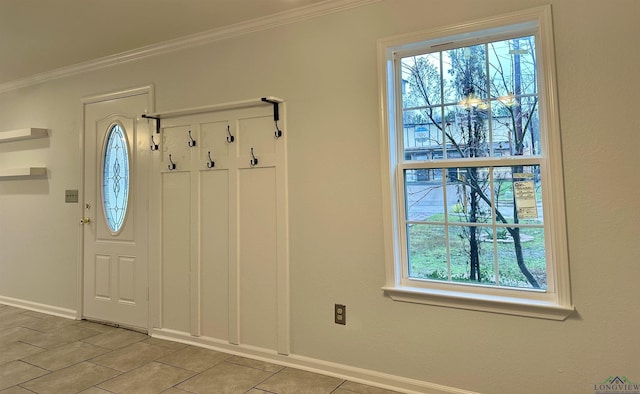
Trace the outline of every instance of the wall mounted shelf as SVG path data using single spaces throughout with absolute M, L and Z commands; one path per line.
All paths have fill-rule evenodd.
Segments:
M 37 128 L 26 128 L 24 129 L 20 129 L 0 132 L 0 143 L 39 138 L 43 138 L 48 136 L 47 129 Z
M 25 168 L 0 169 L 0 180 L 13 179 L 24 179 L 43 178 L 47 176 L 47 171 L 46 167 L 27 167 Z
M 0 180 L 11 180 L 47 178 L 47 171 L 46 167 L 25 167 L 21 168 L 0 169 Z M 0 132 L 0 143 L 4 143 L 25 140 L 48 137 L 48 129 L 38 128 L 25 128 L 23 129 L 19 129 Z

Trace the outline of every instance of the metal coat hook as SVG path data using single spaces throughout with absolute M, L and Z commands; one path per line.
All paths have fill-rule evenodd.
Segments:
M 171 171 L 176 169 L 176 165 L 172 160 L 172 156 L 170 153 L 168 157 L 170 164 L 168 165 L 168 169 Z
M 208 155 L 208 162 L 206 164 L 208 169 L 209 168 L 214 168 L 215 164 L 211 157 L 211 153 L 209 150 Z
M 227 135 L 228 133 L 227 139 L 226 137 L 228 143 L 233 143 L 235 138 L 234 137 L 231 133 L 230 131 L 230 127 L 228 124 L 227 129 Z
M 275 124 L 276 130 L 274 134 L 276 139 L 280 138 L 282 136 L 282 132 L 279 128 L 277 123 L 279 119 L 279 102 L 266 97 L 264 97 L 260 99 L 264 102 L 269 103 L 273 105 L 273 116 Z
M 193 139 L 191 134 L 191 130 L 188 131 L 190 141 L 188 141 L 188 146 L 191 147 L 195 147 L 196 145 L 196 140 Z
M 278 122 L 276 119 L 275 124 L 276 130 L 274 134 L 276 139 L 280 138 L 282 136 L 282 132 L 279 128 L 278 126 Z
M 157 151 L 159 149 L 159 145 L 154 141 L 154 137 L 155 136 L 151 135 L 151 147 L 150 145 L 151 151 Z
M 257 165 L 258 164 L 258 160 L 255 156 L 253 146 L 250 151 L 251 158 L 250 162 L 250 166 L 253 167 Z

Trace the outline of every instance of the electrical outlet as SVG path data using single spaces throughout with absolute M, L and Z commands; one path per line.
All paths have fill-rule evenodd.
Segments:
M 334 309 L 334 319 L 336 324 L 346 325 L 346 306 L 341 304 L 335 304 Z

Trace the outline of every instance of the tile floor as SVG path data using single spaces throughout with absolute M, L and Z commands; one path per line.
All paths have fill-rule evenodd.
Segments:
M 201 348 L 153 338 L 137 332 L 84 321 L 76 321 L 38 313 L 0 304 L 0 394 L 53 393 L 57 394 L 76 393 L 98 394 L 103 393 L 242 393 L 259 394 L 270 393 L 321 394 L 325 393 L 346 394 L 388 394 L 393 392 L 335 378 Z

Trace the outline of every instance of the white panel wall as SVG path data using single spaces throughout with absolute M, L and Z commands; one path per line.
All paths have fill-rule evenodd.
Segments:
M 640 124 L 632 105 L 638 96 L 635 76 L 639 69 L 640 3 L 635 0 L 503 0 L 440 2 L 417 0 L 384 0 L 379 3 L 202 46 L 0 94 L 0 130 L 42 126 L 51 129 L 50 139 L 0 145 L 0 166 L 46 165 L 50 170 L 48 180 L 0 182 L 0 295 L 70 309 L 76 308 L 76 267 L 78 263 L 78 205 L 64 203 L 64 189 L 80 188 L 80 97 L 151 83 L 156 84 L 156 109 L 163 110 L 225 102 L 271 94 L 287 99 L 289 179 L 291 311 L 291 353 L 296 355 L 453 387 L 492 393 L 593 392 L 593 385 L 616 373 L 640 382 L 638 299 L 640 213 L 637 162 Z M 383 296 L 384 274 L 379 146 L 379 115 L 375 51 L 377 38 L 480 18 L 548 3 L 553 7 L 566 192 L 569 248 L 573 300 L 578 312 L 565 323 L 393 302 Z M 162 216 L 183 217 L 193 208 L 183 195 L 169 187 L 189 188 L 191 180 L 174 173 L 163 179 L 163 194 L 172 196 Z M 170 308 L 184 314 L 162 315 L 176 329 L 188 331 L 190 294 L 179 290 Z M 175 245 L 154 245 L 181 258 L 194 251 L 184 246 L 184 234 L 163 228 L 163 235 Z M 332 304 L 345 303 L 349 313 L 346 327 L 333 324 Z M 188 279 L 188 266 L 177 265 L 175 275 L 162 274 L 182 289 Z M 202 335 L 224 336 L 224 330 L 210 326 Z M 181 211 L 167 210 L 171 204 Z
M 239 233 L 239 293 L 240 343 L 276 350 L 277 346 L 277 331 L 269 328 L 277 326 L 277 302 L 278 295 L 277 276 L 276 197 L 275 168 L 261 168 L 256 170 L 244 169 L 239 172 L 239 217 L 238 221 Z
M 161 247 L 162 251 L 161 270 L 161 325 L 174 330 L 188 332 L 190 331 L 190 267 L 191 251 L 190 247 L 191 209 L 191 200 L 190 195 L 191 181 L 189 172 L 163 173 L 162 180 L 162 240 Z
M 246 108 L 219 111 L 214 110 L 192 115 L 162 118 L 162 148 L 154 153 L 154 160 L 161 162 L 157 175 L 164 180 L 159 196 L 163 209 L 159 219 L 151 219 L 151 226 L 162 225 L 162 279 L 158 287 L 161 294 L 161 322 L 155 326 L 161 332 L 181 332 L 184 337 L 200 337 L 283 353 L 288 353 L 288 282 L 279 281 L 279 273 L 287 273 L 287 254 L 278 254 L 279 245 L 286 245 L 286 217 L 278 200 L 286 200 L 286 184 L 279 184 L 277 179 L 286 173 L 284 143 L 286 137 L 275 138 L 273 107 L 256 100 Z M 174 178 L 184 181 L 178 185 L 168 182 Z M 285 334 L 279 341 L 279 333 Z
M 201 188 L 200 213 L 200 253 L 202 257 L 200 279 L 202 284 L 201 291 L 201 301 L 200 311 L 203 336 L 225 340 L 229 339 L 229 231 L 229 200 L 228 187 L 229 181 L 228 170 L 201 172 L 200 184 Z M 222 154 L 213 156 L 215 165 L 223 165 Z M 205 138 L 202 133 L 201 139 L 205 142 Z M 205 127 L 202 132 L 206 135 Z M 219 262 L 228 262 L 223 265 Z

